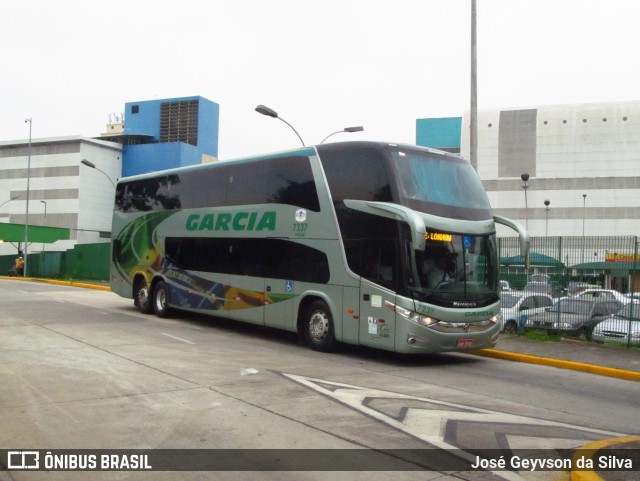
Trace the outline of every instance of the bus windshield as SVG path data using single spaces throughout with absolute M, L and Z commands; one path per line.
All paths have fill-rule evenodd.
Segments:
M 398 148 L 389 152 L 392 159 L 391 168 L 395 170 L 399 183 L 399 202 L 417 211 L 425 212 L 444 217 L 469 220 L 483 220 L 492 218 L 490 205 L 481 181 L 469 163 L 461 158 L 412 149 Z
M 494 296 L 497 290 L 498 274 L 498 262 L 496 254 L 496 235 L 466 235 L 438 232 L 427 232 L 427 242 L 425 251 L 415 251 L 411 260 L 415 274 L 409 278 L 409 290 L 414 293 L 419 300 L 428 297 L 435 303 L 443 304 L 436 299 L 449 300 L 466 300 L 481 301 Z

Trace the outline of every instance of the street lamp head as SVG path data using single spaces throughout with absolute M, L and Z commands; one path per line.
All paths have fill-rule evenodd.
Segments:
M 586 200 L 587 195 L 588 194 L 584 194 L 582 195 L 584 200 L 585 198 Z
M 523 182 L 527 182 L 528 181 L 530 177 L 528 173 L 525 173 L 521 174 L 521 179 Z
M 548 199 L 544 201 L 544 205 L 548 207 L 550 205 L 550 201 Z
M 352 127 L 347 127 L 339 131 L 333 132 L 326 136 L 320 143 L 321 144 L 325 142 L 328 138 L 336 134 L 344 132 L 350 133 L 363 131 L 365 129 L 361 126 L 354 126 Z
M 23 121 L 26 123 L 30 123 L 32 120 L 31 118 L 27 118 Z
M 110 176 L 100 169 L 96 167 L 96 165 L 90 161 L 86 159 L 82 159 L 84 160 L 81 160 L 81 164 L 94 169 L 101 173 L 103 175 L 111 182 L 112 186 L 116 189 L 116 186 Z
M 274 118 L 278 118 L 278 113 L 275 111 L 263 105 L 258 105 L 255 109 L 257 112 L 270 117 Z

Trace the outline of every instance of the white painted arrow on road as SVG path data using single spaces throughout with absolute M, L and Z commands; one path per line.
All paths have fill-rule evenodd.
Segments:
M 473 462 L 476 457 L 470 451 L 477 449 L 568 449 L 578 448 L 591 441 L 622 436 L 626 434 L 594 429 L 558 422 L 512 414 L 416 396 L 285 373 L 279 374 L 332 400 L 427 443 L 432 447 L 455 451 L 457 455 Z M 517 473 L 501 471 L 493 473 L 505 479 L 523 480 Z

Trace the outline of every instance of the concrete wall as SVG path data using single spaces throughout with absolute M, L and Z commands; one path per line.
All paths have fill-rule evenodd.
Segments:
M 29 172 L 29 225 L 69 228 L 71 232 L 71 239 L 44 246 L 45 250 L 66 250 L 77 243 L 104 242 L 109 241 L 114 194 L 114 187 L 110 180 L 115 181 L 121 174 L 121 145 L 112 143 L 79 137 L 67 137 L 47 139 L 32 139 L 31 158 Z M 0 142 L 0 205 L 0 222 L 26 223 L 26 202 L 28 154 L 28 141 Z M 0 244 L 0 255 L 17 253 L 17 245 Z M 81 164 L 83 158 L 93 162 L 104 174 Z M 44 247 L 40 244 L 32 244 L 28 250 L 39 252 Z
M 528 224 L 531 236 L 560 236 L 581 235 L 584 227 L 585 235 L 638 235 L 640 231 L 640 108 L 640 101 L 629 102 L 548 106 L 518 109 L 487 110 L 478 112 L 478 172 L 487 190 L 495 213 L 507 216 Z M 461 155 L 469 159 L 469 131 L 463 127 Z M 525 217 L 525 196 L 519 174 L 530 173 L 527 192 L 527 213 Z M 500 227 L 499 235 L 512 235 L 510 230 Z M 466 113 L 462 125 L 468 125 L 469 121 Z M 544 203 L 547 199 L 551 202 L 547 212 Z

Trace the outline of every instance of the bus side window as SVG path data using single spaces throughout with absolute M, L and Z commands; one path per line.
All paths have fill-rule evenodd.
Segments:
M 394 269 L 396 249 L 394 241 L 381 241 L 366 245 L 363 248 L 361 276 L 384 286 L 389 287 L 394 286 Z

